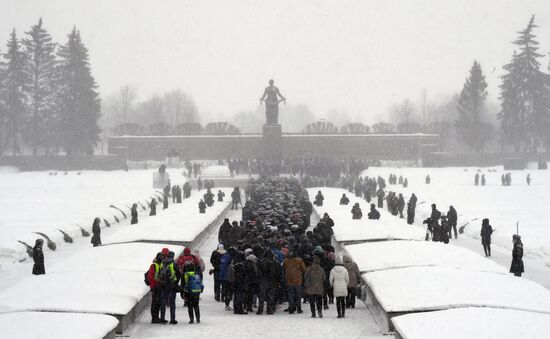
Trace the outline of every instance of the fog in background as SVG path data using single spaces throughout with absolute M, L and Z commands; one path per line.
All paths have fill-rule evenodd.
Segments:
M 55 41 L 65 41 L 67 33 L 76 25 L 90 53 L 90 63 L 103 100 L 103 110 L 112 110 L 121 86 L 131 85 L 135 101 L 143 102 L 178 89 L 191 98 L 201 124 L 216 121 L 247 122 L 247 126 L 240 126 L 244 132 L 259 128 L 265 119 L 258 100 L 271 77 L 288 100 L 288 107 L 283 106 L 280 120 L 284 126 L 290 115 L 301 115 L 300 126 L 284 128 L 296 131 L 315 119 L 324 118 L 339 125 L 356 121 L 370 124 L 382 120 L 391 120 L 392 107 L 409 98 L 418 114 L 424 100 L 433 106 L 442 105 L 460 91 L 474 59 L 481 63 L 488 83 L 488 102 L 497 103 L 502 66 L 510 61 L 513 51 L 511 42 L 526 25 L 531 15 L 535 13 L 538 39 L 543 54 L 550 52 L 550 3 L 546 1 L 394 1 L 199 1 L 166 0 L 82 1 L 40 0 L 4 1 L 0 15 L 0 51 L 4 52 L 9 33 L 14 27 L 20 37 L 41 17 Z M 245 118 L 260 115 L 257 121 Z M 542 61 L 545 69 L 548 57 Z

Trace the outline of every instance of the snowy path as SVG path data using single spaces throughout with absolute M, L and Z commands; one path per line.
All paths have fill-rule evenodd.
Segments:
M 222 303 L 214 302 L 213 291 L 213 277 L 205 273 L 205 289 L 201 297 L 201 324 L 188 324 L 187 308 L 183 308 L 183 301 L 178 296 L 176 318 L 180 322 L 176 325 L 166 325 L 150 324 L 150 312 L 148 308 L 144 311 L 135 325 L 129 332 L 131 338 L 180 338 L 184 336 L 190 338 L 220 338 L 229 339 L 256 338 L 260 337 L 265 338 L 326 338 L 330 336 L 351 338 L 388 338 L 381 334 L 376 323 L 363 303 L 359 299 L 356 310 L 348 310 L 345 319 L 337 319 L 334 305 L 324 313 L 324 319 L 310 318 L 309 305 L 305 305 L 303 314 L 290 315 L 282 311 L 285 305 L 278 306 L 276 314 L 272 316 L 251 314 L 247 315 L 235 315 L 231 312 L 226 312 Z M 207 266 L 206 273 L 211 267 L 209 260 L 211 253 L 217 246 L 217 228 L 205 240 L 199 250 Z M 240 220 L 240 210 L 238 211 L 230 211 L 224 216 L 232 220 Z

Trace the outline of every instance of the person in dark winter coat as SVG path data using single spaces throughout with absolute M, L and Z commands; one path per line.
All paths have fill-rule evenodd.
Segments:
M 485 186 L 486 185 L 486 181 L 485 174 L 482 174 L 481 179 L 481 186 Z
M 430 175 L 427 175 L 425 179 L 425 183 L 428 184 L 432 183 L 431 182 L 431 178 Z
M 317 206 L 323 206 L 324 197 L 321 191 L 319 190 L 316 196 L 313 204 Z
M 235 187 L 231 194 L 232 202 L 231 209 L 234 210 L 238 210 L 238 206 L 240 203 L 242 207 L 240 190 L 239 187 Z
M 223 198 L 225 197 L 225 193 L 223 191 L 219 190 L 217 194 L 218 202 L 223 202 Z
M 160 284 L 161 292 L 160 317 L 160 322 L 165 323 L 166 304 L 168 303 L 170 310 L 170 324 L 177 324 L 176 317 L 176 306 L 175 301 L 178 287 L 181 276 L 181 272 L 174 261 L 175 252 L 169 251 L 162 262 L 158 275 L 158 279 Z
M 348 205 L 349 203 L 349 199 L 346 195 L 344 192 L 340 200 L 340 205 Z
M 405 205 L 405 201 L 403 196 L 400 192 L 399 194 L 397 203 L 397 207 L 399 214 L 400 218 L 404 218 L 403 212 Z
M 449 232 L 450 234 L 447 218 L 445 215 L 442 215 L 441 218 L 441 225 L 440 230 L 439 241 L 444 243 L 447 244 L 449 243 Z
M 245 264 L 247 276 L 247 281 L 245 290 L 244 301 L 245 308 L 247 312 L 253 312 L 252 305 L 253 307 L 254 298 L 255 294 L 257 296 L 259 292 L 260 286 L 257 265 L 257 257 L 253 253 L 253 249 L 247 249 L 245 252 Z
M 449 227 L 449 237 L 451 240 L 452 236 L 451 232 L 454 231 L 454 236 L 456 240 L 457 236 L 457 213 L 454 207 L 451 205 L 448 212 L 447 211 L 447 216 Z
M 514 273 L 514 276 L 520 277 L 524 271 L 524 266 L 522 258 L 523 256 L 523 246 L 520 235 L 514 233 L 513 238 L 513 244 L 514 244 L 512 252 L 512 261 L 510 269 L 510 273 Z
M 135 202 L 132 206 L 131 211 L 131 224 L 137 224 L 138 222 L 138 218 L 137 205 Z
M 359 205 L 359 203 L 355 203 L 351 211 L 352 215 L 352 219 L 353 219 L 357 220 L 362 218 L 362 213 L 361 209 Z
M 346 308 L 355 308 L 356 294 L 357 287 L 360 285 L 361 274 L 358 266 L 349 255 L 343 255 L 343 263 L 348 272 L 349 280 L 348 287 L 347 285 L 348 290 L 348 294 L 346 300 Z
M 474 185 L 477 186 L 479 185 L 479 173 L 476 173 L 474 179 Z
M 379 211 L 376 210 L 375 204 L 371 204 L 370 207 L 370 211 L 368 214 L 368 219 L 372 220 L 376 220 L 380 219 L 380 215 Z
M 244 253 L 238 251 L 235 257 L 233 265 L 232 263 L 233 283 L 233 290 L 234 294 L 233 305 L 233 310 L 234 314 L 248 314 L 244 309 L 244 298 L 247 285 L 247 280 L 248 276 L 247 271 Z
M 150 212 L 149 216 L 155 216 L 156 214 L 157 199 L 156 198 L 152 198 L 150 205 Z
M 191 196 L 192 188 L 191 184 L 188 182 L 186 182 L 183 186 L 184 198 L 186 199 L 190 197 Z
M 161 303 L 161 290 L 160 283 L 158 275 L 162 262 L 164 259 L 164 255 L 159 252 L 156 256 L 147 273 L 147 278 L 151 292 L 151 316 L 152 318 L 151 323 L 165 323 L 168 321 L 161 322 L 159 315 L 160 311 Z
M 224 244 L 220 243 L 215 251 L 212 252 L 210 259 L 210 263 L 212 264 L 213 268 L 210 273 L 214 275 L 214 296 L 216 301 L 221 301 L 221 281 L 219 275 L 220 275 L 220 271 L 221 257 L 227 252 L 224 248 Z
M 100 218 L 96 217 L 93 222 L 92 229 L 92 231 L 93 235 L 91 239 L 91 243 L 93 244 L 93 247 L 96 247 L 101 245 L 101 236 L 100 238 L 101 231 L 100 222 Z
M 313 262 L 310 267 L 307 268 L 305 273 L 304 280 L 305 293 L 309 298 L 310 307 L 311 313 L 311 317 L 316 317 L 315 309 L 317 309 L 317 315 L 321 318 L 323 317 L 322 310 L 322 298 L 324 290 L 324 285 L 326 280 L 326 276 L 324 271 L 320 265 L 320 259 L 317 255 L 313 257 Z
M 233 295 L 233 291 L 232 276 L 230 276 L 230 272 L 234 254 L 234 250 L 230 248 L 227 252 L 222 255 L 220 259 L 220 270 L 219 277 L 221 285 L 221 296 L 222 300 L 225 304 L 225 311 L 231 311 L 230 303 Z
M 491 237 L 493 230 L 490 224 L 489 223 L 489 219 L 486 218 L 482 220 L 482 225 L 480 234 L 485 254 L 486 257 L 491 256 Z
M 41 275 L 45 274 L 44 256 L 43 253 L 42 248 L 44 243 L 43 239 L 38 239 L 35 241 L 35 245 L 33 248 L 32 254 L 34 263 L 32 271 L 33 276 L 34 275 Z
M 407 223 L 411 225 L 414 223 L 415 213 L 416 206 L 417 202 L 417 198 L 415 194 L 413 192 L 412 194 L 407 205 Z
M 199 309 L 200 295 L 203 291 L 203 287 L 201 275 L 199 273 L 199 268 L 195 265 L 189 262 L 184 265 L 181 279 L 182 283 L 182 287 L 183 293 L 187 301 L 189 321 L 190 324 L 196 323 L 200 323 L 200 307 Z
M 206 204 L 203 199 L 201 199 L 198 205 L 199 209 L 199 213 L 204 214 L 206 209 Z
M 383 189 L 381 188 L 379 188 L 378 192 L 377 190 L 378 203 L 377 207 L 379 208 L 383 208 L 383 204 L 385 193 Z
M 210 188 L 207 188 L 207 192 L 203 195 L 203 199 L 208 207 L 212 207 L 214 203 L 214 194 L 212 193 Z
M 259 263 L 258 267 L 258 271 L 260 282 L 259 301 L 257 314 L 262 314 L 264 309 L 264 301 L 266 304 L 266 311 L 269 315 L 274 313 L 275 309 L 275 293 L 276 287 L 280 279 L 280 275 L 281 269 L 279 264 L 275 258 L 273 253 L 271 250 L 267 249 L 264 253 L 262 258 Z
M 225 218 L 223 223 L 222 224 L 219 229 L 218 236 L 218 242 L 224 245 L 224 248 L 230 248 L 232 245 L 233 231 L 234 233 L 233 227 L 230 222 L 228 218 Z

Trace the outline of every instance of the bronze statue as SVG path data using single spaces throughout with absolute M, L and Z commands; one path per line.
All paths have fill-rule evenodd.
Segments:
M 269 82 L 269 86 L 265 88 L 263 95 L 260 99 L 260 104 L 265 101 L 266 107 L 266 120 L 267 120 L 266 124 L 270 125 L 274 125 L 278 124 L 278 106 L 281 101 L 286 104 L 286 99 L 280 92 L 278 88 L 274 86 L 274 81 L 272 78 Z

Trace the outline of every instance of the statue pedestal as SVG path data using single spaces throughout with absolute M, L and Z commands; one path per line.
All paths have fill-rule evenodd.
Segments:
M 262 143 L 263 159 L 268 160 L 280 162 L 282 159 L 282 130 L 281 125 L 277 124 L 263 124 Z

